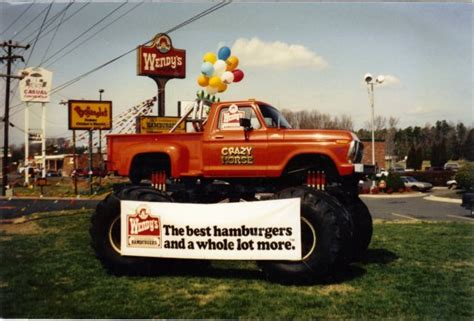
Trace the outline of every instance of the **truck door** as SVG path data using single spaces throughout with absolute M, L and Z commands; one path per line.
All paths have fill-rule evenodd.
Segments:
M 223 177 L 264 177 L 266 173 L 267 135 L 266 130 L 262 125 L 256 115 L 255 106 L 245 103 L 218 106 L 217 116 L 214 120 L 208 136 L 204 138 L 203 151 L 204 176 Z M 250 118 L 253 129 L 245 133 L 243 128 L 239 124 L 239 118 Z

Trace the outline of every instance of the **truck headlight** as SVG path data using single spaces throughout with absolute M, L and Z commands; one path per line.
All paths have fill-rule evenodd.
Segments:
M 362 161 L 363 151 L 363 145 L 355 134 L 353 134 L 353 139 L 350 144 L 347 157 L 353 163 L 359 163 Z

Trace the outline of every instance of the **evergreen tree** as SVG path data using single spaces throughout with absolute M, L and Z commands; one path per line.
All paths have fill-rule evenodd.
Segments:
M 414 144 L 412 144 L 408 152 L 406 163 L 406 168 L 414 169 L 416 165 L 416 152 Z
M 420 170 L 422 169 L 423 159 L 423 151 L 421 146 L 418 146 L 415 151 L 415 160 L 416 160 L 413 168 L 416 170 Z
M 467 136 L 463 144 L 462 151 L 463 149 L 463 154 L 466 160 L 473 161 L 474 161 L 474 129 L 471 129 L 467 135 Z
M 432 150 L 431 155 L 431 166 L 434 167 L 439 167 L 440 162 L 439 159 L 440 159 L 439 152 L 439 146 L 435 141 L 432 145 L 431 150 Z

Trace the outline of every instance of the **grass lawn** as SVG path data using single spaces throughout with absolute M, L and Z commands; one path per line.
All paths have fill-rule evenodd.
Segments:
M 88 227 L 91 210 L 47 213 L 40 219 L 20 224 L 0 225 L 0 317 L 7 318 L 231 318 L 300 319 L 363 319 L 430 320 L 434 319 L 469 320 L 474 319 L 474 223 L 399 223 L 377 222 L 374 227 L 374 238 L 366 262 L 352 265 L 337 275 L 331 282 L 309 286 L 285 286 L 266 282 L 254 262 L 213 262 L 212 268 L 192 274 L 178 273 L 152 277 L 117 277 L 107 274 L 96 259 L 89 245 Z

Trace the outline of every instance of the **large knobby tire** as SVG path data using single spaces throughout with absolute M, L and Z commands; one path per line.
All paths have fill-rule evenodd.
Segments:
M 126 256 L 121 256 L 120 251 L 120 229 L 121 225 L 120 218 L 120 200 L 133 200 L 153 202 L 172 202 L 172 199 L 163 193 L 149 188 L 137 187 L 130 187 L 109 195 L 97 205 L 96 210 L 91 218 L 91 222 L 90 233 L 92 241 L 92 246 L 96 255 L 106 269 L 110 272 L 116 275 L 149 275 L 154 274 L 159 267 L 163 260 L 152 258 L 146 258 Z
M 351 258 L 356 261 L 362 259 L 366 253 L 372 238 L 373 230 L 373 224 L 371 215 L 369 210 L 364 202 L 362 202 L 358 197 L 353 200 L 350 208 L 350 212 L 352 216 L 353 226 L 354 226 L 353 233 L 353 237 L 351 243 Z
M 327 193 L 304 187 L 292 187 L 284 190 L 274 195 L 274 199 L 301 198 L 301 227 L 302 261 L 259 261 L 259 265 L 270 280 L 287 284 L 311 283 L 319 280 L 323 280 L 330 276 L 335 266 L 347 260 L 344 246 L 352 236 L 352 225 L 350 215 L 337 199 Z

